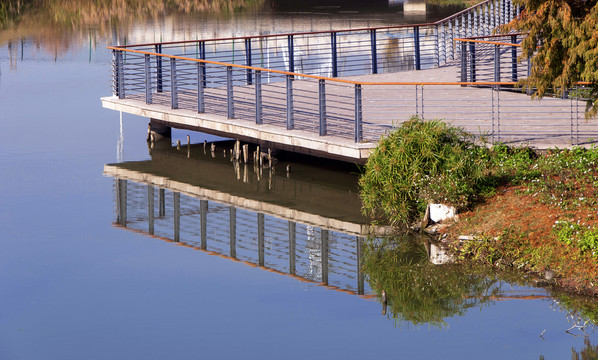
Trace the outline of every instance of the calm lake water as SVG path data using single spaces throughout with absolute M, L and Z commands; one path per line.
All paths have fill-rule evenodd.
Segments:
M 367 25 L 371 26 L 435 20 L 448 10 L 404 14 L 402 6 L 379 9 L 347 8 L 309 8 L 284 12 L 268 11 L 228 17 L 185 15 L 130 20 L 111 27 L 62 27 L 12 31 L 12 41 L 0 44 L 0 184 L 3 189 L 0 196 L 0 359 L 221 359 L 244 358 L 276 359 L 335 358 L 352 359 L 377 357 L 419 359 L 437 358 L 562 359 L 584 350 L 584 342 L 598 343 L 595 326 L 588 322 L 585 332 L 571 326 L 585 323 L 587 318 L 564 297 L 553 298 L 546 290 L 516 285 L 522 282 L 469 274 L 455 269 L 421 265 L 427 274 L 440 270 L 465 288 L 478 289 L 470 295 L 457 298 L 440 294 L 432 301 L 390 306 L 386 314 L 370 282 L 374 275 L 364 273 L 360 244 L 365 241 L 354 170 L 322 164 L 278 163 L 274 173 L 251 166 L 236 168 L 221 152 L 231 144 L 219 142 L 214 156 L 203 148 L 203 140 L 214 141 L 215 137 L 183 131 L 173 132 L 173 142 L 191 136 L 190 156 L 185 145 L 180 151 L 167 145 L 150 151 L 145 140 L 148 120 L 103 109 L 98 98 L 110 95 L 110 54 L 105 48 L 109 43 L 188 39 L 198 34 L 222 36 Z M 406 257 L 421 263 L 424 247 Z

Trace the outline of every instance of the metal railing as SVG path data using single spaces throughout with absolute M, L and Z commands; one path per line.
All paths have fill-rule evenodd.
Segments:
M 552 138 L 567 133 L 569 144 L 577 144 L 584 137 L 595 136 L 598 131 L 591 125 L 580 121 L 582 111 L 577 99 L 547 99 L 533 103 L 523 94 L 507 94 L 502 90 L 514 87 L 521 76 L 525 65 L 515 63 L 520 35 L 508 35 L 506 39 L 499 37 L 483 40 L 495 27 L 510 20 L 519 11 L 507 0 L 490 0 L 433 24 L 321 32 L 301 33 L 113 47 L 113 89 L 116 96 L 169 107 L 276 126 L 289 130 L 303 130 L 323 136 L 334 136 L 360 142 L 374 142 L 389 129 L 413 115 L 428 118 L 434 117 L 462 126 L 467 130 L 487 136 L 495 142 L 509 139 Z M 467 54 L 462 57 L 461 82 L 371 82 L 336 78 L 342 76 L 398 71 L 402 69 L 427 69 L 448 61 L 462 53 Z M 471 93 L 464 85 L 491 86 L 493 91 Z M 463 40 L 460 47 L 453 44 L 456 39 Z M 464 36 L 479 36 L 472 39 L 460 39 Z
M 510 0 L 487 0 L 445 19 L 433 23 L 384 27 L 281 34 L 272 34 L 231 38 L 208 39 L 119 46 L 112 48 L 120 50 L 133 49 L 148 52 L 233 64 L 249 66 L 328 77 L 336 77 L 426 69 L 446 64 L 457 58 L 460 50 L 454 46 L 454 39 L 461 37 L 490 35 L 497 26 L 507 23 L 520 13 Z M 251 83 L 252 79 L 247 75 L 247 82 Z M 156 66 L 160 67 L 159 60 Z
M 458 77 L 462 82 L 491 81 L 497 82 L 506 81 L 516 82 L 529 76 L 530 68 L 531 63 L 524 59 L 520 60 L 521 50 L 521 43 L 526 35 L 524 34 L 509 34 L 507 35 L 500 35 L 455 39 L 458 45 L 461 49 L 461 58 Z
M 149 104 L 159 104 L 175 109 L 184 109 L 262 124 L 277 126 L 287 130 L 303 130 L 323 136 L 335 136 L 361 142 L 373 142 L 394 126 L 414 115 L 424 118 L 439 118 L 496 141 L 536 139 L 567 135 L 567 141 L 558 145 L 571 145 L 579 143 L 579 138 L 595 136 L 598 131 L 593 125 L 581 121 L 583 111 L 577 99 L 546 99 L 532 102 L 526 94 L 501 91 L 516 86 L 516 82 L 424 82 L 368 82 L 324 77 L 165 55 L 127 49 L 127 62 L 122 61 L 122 51 L 115 51 L 117 73 L 118 97 L 144 101 Z M 487 86 L 493 89 L 469 89 L 463 85 Z

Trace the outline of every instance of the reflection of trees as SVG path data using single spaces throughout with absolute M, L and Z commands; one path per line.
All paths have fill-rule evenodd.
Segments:
M 598 324 L 598 303 L 594 297 L 572 294 L 566 293 L 557 289 L 554 289 L 551 294 L 555 303 L 561 311 L 567 314 L 568 321 L 579 327 L 580 324 L 585 324 L 589 327 L 596 327 Z
M 578 352 L 573 348 L 571 348 L 571 360 L 598 360 L 598 346 L 592 345 L 589 338 L 585 336 L 584 343 L 584 348 Z M 543 360 L 546 358 L 542 355 L 538 359 Z
M 572 347 L 572 353 L 571 360 L 594 360 L 598 359 L 598 346 L 592 344 L 587 336 L 584 340 L 584 348 L 580 352 L 576 352 Z
M 80 29 L 93 29 L 95 34 L 108 35 L 113 31 L 115 26 L 123 27 L 137 19 L 156 18 L 166 15 L 175 14 L 210 13 L 225 15 L 236 12 L 261 9 L 266 0 L 100 0 L 96 1 L 82 0 L 1 0 L 0 8 L 0 45 L 15 39 L 28 38 L 37 43 L 41 43 L 57 49 L 68 49 L 68 41 L 64 40 Z
M 389 315 L 399 322 L 408 322 L 415 325 L 428 324 L 442 327 L 445 318 L 464 314 L 467 309 L 482 305 L 499 292 L 499 282 L 482 274 L 473 274 L 456 265 L 434 265 L 429 262 L 425 245 L 421 240 L 408 234 L 399 238 L 368 239 L 364 244 L 364 271 L 373 290 L 379 293 L 385 290 L 388 301 Z

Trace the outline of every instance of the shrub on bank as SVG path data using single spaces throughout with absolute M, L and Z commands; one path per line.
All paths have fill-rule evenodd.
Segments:
M 477 198 L 482 186 L 487 167 L 486 154 L 488 150 L 475 144 L 473 135 L 438 120 L 425 121 L 417 117 L 413 117 L 408 121 L 382 137 L 378 145 L 369 158 L 360 181 L 363 209 L 366 214 L 378 218 L 382 217 L 394 224 L 408 224 L 423 215 L 428 203 L 441 203 L 455 206 L 459 209 L 467 207 Z

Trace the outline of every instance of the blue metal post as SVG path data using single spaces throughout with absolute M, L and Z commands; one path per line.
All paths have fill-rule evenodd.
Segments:
M 146 104 L 151 104 L 152 102 L 151 80 L 150 63 L 150 55 L 146 53 L 144 57 L 145 59 L 144 73 L 145 77 L 145 86 Z
M 287 105 L 286 107 L 287 111 L 287 129 L 290 130 L 294 129 L 294 121 L 293 98 L 293 76 L 291 75 L 287 75 L 286 78 Z
M 176 59 L 174 58 L 170 58 L 170 62 L 171 72 L 170 76 L 171 78 L 171 105 L 172 109 L 178 109 L 178 90 L 177 85 L 176 64 Z
M 163 77 L 162 60 L 162 56 L 156 56 L 156 65 L 157 87 L 157 92 L 159 93 L 163 92 Z M 156 46 L 155 44 L 155 52 L 159 54 L 163 53 L 162 52 L 162 46 L 161 44 L 157 44 Z
M 362 126 L 362 90 L 360 84 L 355 84 L 355 122 L 354 126 L 355 140 L 356 143 L 363 141 Z
M 204 89 L 207 85 L 206 72 L 206 64 L 202 62 L 201 64 L 200 62 L 200 74 L 199 74 L 202 78 L 202 82 Z M 205 42 L 200 40 L 199 45 L 199 56 L 201 60 L 206 60 L 206 51 Z
M 495 45 L 494 48 L 494 80 L 495 82 L 499 82 L 501 81 L 500 68 L 500 50 L 499 45 Z
M 115 60 L 116 82 L 115 86 L 116 90 L 116 95 L 121 99 L 125 99 L 124 71 L 123 66 L 124 68 L 123 56 L 122 51 L 118 50 L 120 51 L 115 51 Z
M 517 66 L 517 47 L 512 45 L 511 50 L 511 55 L 512 75 L 512 79 L 513 83 L 518 81 Z M 511 38 L 511 43 L 516 44 L 517 42 L 517 35 L 512 35 Z
M 475 48 L 475 44 L 476 43 L 472 42 L 469 45 L 469 52 L 470 58 L 469 56 L 470 62 L 470 81 L 475 83 L 476 79 L 476 69 Z
M 262 71 L 256 70 L 255 73 L 255 102 L 256 110 L 255 108 L 256 120 L 256 124 L 262 124 L 263 122 L 263 118 L 262 95 L 261 72 Z
M 251 38 L 246 38 L 245 41 L 245 45 L 246 65 L 248 66 L 252 66 L 251 49 Z M 247 85 L 251 85 L 252 83 L 252 70 L 247 68 L 246 73 L 247 81 Z
M 325 84 L 325 80 L 320 78 L 319 83 L 319 136 L 323 136 L 327 135 L 326 112 L 326 103 Z
M 293 35 L 288 35 L 287 42 L 288 40 L 288 48 L 289 60 L 288 71 L 290 72 L 294 72 L 294 39 Z
M 198 75 L 197 79 L 198 99 L 197 98 L 198 113 L 205 113 L 205 98 L 204 94 L 205 82 L 205 63 L 199 62 L 197 64 L 197 69 Z
M 372 74 L 376 74 L 378 73 L 377 60 L 377 46 L 376 31 L 377 30 L 374 29 L 370 30 L 371 51 L 372 70 Z
M 461 44 L 461 82 L 467 82 L 467 43 L 463 41 Z
M 421 70 L 420 48 L 420 43 L 419 28 L 418 26 L 414 26 L 414 42 L 415 62 L 415 69 L 417 70 Z
M 227 97 L 227 117 L 230 119 L 234 118 L 234 100 L 233 85 L 233 81 L 232 66 L 227 66 L 226 71 L 226 75 Z
M 338 75 L 338 68 L 337 47 L 337 36 L 336 32 L 331 32 L 331 50 L 332 70 L 332 77 L 337 77 Z

